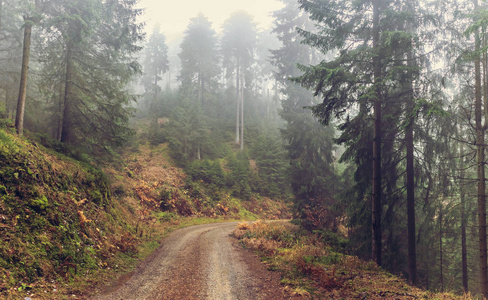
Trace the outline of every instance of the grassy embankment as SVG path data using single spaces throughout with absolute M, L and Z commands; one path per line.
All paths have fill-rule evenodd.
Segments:
M 176 228 L 197 224 L 237 219 L 251 219 L 281 215 L 286 208 L 281 203 L 265 199 L 252 199 L 244 204 L 223 191 L 217 201 L 208 196 L 205 187 L 195 183 L 189 184 L 182 170 L 174 166 L 169 156 L 166 144 L 154 147 L 144 145 L 126 155 L 116 164 L 106 166 L 103 171 L 92 163 L 78 161 L 59 152 L 70 153 L 63 145 L 39 139 L 19 138 L 8 125 L 0 130 L 0 299 L 22 299 L 27 296 L 36 299 L 69 299 L 88 296 L 87 292 L 102 288 L 116 277 L 130 271 L 143 259 L 159 246 L 161 238 Z M 196 194 L 195 186 L 199 187 Z
M 268 268 L 282 273 L 282 283 L 291 294 L 300 295 L 306 298 L 321 299 L 460 299 L 473 299 L 470 295 L 457 296 L 451 293 L 433 293 L 408 285 L 404 279 L 392 275 L 378 267 L 374 262 L 366 262 L 354 256 L 343 254 L 347 240 L 333 233 L 321 234 L 312 234 L 290 223 L 282 222 L 270 223 L 258 221 L 253 223 L 240 223 L 234 234 L 246 248 L 256 251 Z

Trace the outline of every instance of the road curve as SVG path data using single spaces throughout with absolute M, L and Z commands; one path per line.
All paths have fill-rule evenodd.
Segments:
M 132 273 L 132 276 L 114 290 L 94 297 L 93 300 L 115 300 L 122 299 L 126 300 L 161 299 L 282 299 L 287 298 L 280 284 L 279 274 L 268 271 L 258 258 L 241 248 L 235 239 L 229 236 L 237 223 L 220 223 L 194 226 L 175 231 L 162 241 L 162 245 Z

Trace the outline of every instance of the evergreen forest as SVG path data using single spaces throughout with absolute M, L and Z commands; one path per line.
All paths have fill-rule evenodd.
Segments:
M 3 231 L 24 221 L 26 231 L 60 225 L 56 204 L 49 204 L 56 188 L 60 190 L 59 199 L 78 199 L 62 213 L 76 219 L 86 233 L 73 235 L 68 228 L 57 236 L 64 241 L 84 243 L 101 235 L 98 223 L 103 209 L 135 236 L 140 234 L 139 221 L 133 227 L 118 219 L 109 198 L 125 195 L 124 184 L 108 189 L 107 169 L 122 168 L 125 176 L 134 177 L 125 164 L 138 149 L 165 147 L 172 162 L 186 174 L 184 186 L 190 195 L 158 185 L 154 197 L 137 195 L 158 218 L 171 221 L 176 215 L 215 217 L 235 213 L 236 218 L 256 217 L 270 202 L 282 205 L 274 218 L 288 219 L 308 233 L 340 239 L 343 252 L 374 264 L 424 290 L 488 297 L 487 194 L 486 183 L 488 116 L 488 1 L 481 0 L 280 0 L 282 8 L 273 12 L 273 28 L 260 28 L 252 15 L 244 11 L 233 12 L 219 28 L 203 12 L 192 17 L 178 40 L 167 38 L 161 25 L 149 28 L 140 20 L 145 12 L 137 0 L 0 0 L 0 238 L 0 269 L 21 263 L 8 250 L 15 239 Z M 106 254 L 57 249 L 52 241 L 32 240 L 31 244 L 49 243 L 49 250 L 42 255 L 61 262 L 51 271 L 63 274 L 76 273 L 75 264 L 89 265 L 86 257 L 102 257 Z M 88 171 L 66 166 L 67 177 L 45 177 L 29 170 L 42 159 L 31 155 L 41 147 L 48 150 L 47 162 L 56 154 L 81 165 Z M 41 266 L 33 266 L 17 278 L 42 277 Z M 13 280 L 0 284 L 0 293 L 11 287 L 26 288 Z M 94 202 L 85 218 L 80 202 L 87 200 Z M 129 248 L 132 240 L 119 238 L 118 248 Z M 42 167 L 47 172 L 61 172 L 62 168 Z M 82 178 L 76 188 L 68 182 Z M 189 196 L 190 202 L 174 202 Z M 39 223 L 28 216 L 39 215 Z M 14 215 L 15 223 L 5 220 Z M 87 186 L 100 190 L 94 194 Z M 31 146 L 22 145 L 27 138 Z

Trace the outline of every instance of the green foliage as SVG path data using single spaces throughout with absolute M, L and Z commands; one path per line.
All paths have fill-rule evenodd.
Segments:
M 178 219 L 179 217 L 176 213 L 172 212 L 158 212 L 155 214 L 157 219 L 162 222 L 170 222 Z
M 207 92 L 214 93 L 218 85 L 217 81 L 220 70 L 218 69 L 219 61 L 217 46 L 218 44 L 215 31 L 212 29 L 212 25 L 205 16 L 200 13 L 196 17 L 191 19 L 182 42 L 180 46 L 181 50 L 179 57 L 182 63 L 181 68 L 180 78 L 182 85 L 182 90 L 194 94 L 195 88 L 197 91 L 197 95 L 195 95 L 199 103 L 197 105 L 206 106 Z
M 54 5 L 45 6 L 43 25 L 39 29 L 47 34 L 39 34 L 39 45 L 45 47 L 41 53 L 39 71 L 42 75 L 38 82 L 40 89 L 40 100 L 35 107 L 30 107 L 27 112 L 29 128 L 38 131 L 43 129 L 63 142 L 82 148 L 84 152 L 90 153 L 96 156 L 110 156 L 115 148 L 122 146 L 133 133 L 127 124 L 134 110 L 129 106 L 136 98 L 127 88 L 127 84 L 140 72 L 140 68 L 133 55 L 140 50 L 139 44 L 143 38 L 142 27 L 136 20 L 142 11 L 135 8 L 135 0 L 127 2 L 91 0 L 76 2 L 61 0 Z M 47 117 L 44 113 L 39 118 L 39 112 L 48 111 Z M 28 111 L 32 109 L 36 111 L 36 115 Z
M 162 189 L 159 193 L 160 204 L 160 208 L 164 211 L 170 210 L 172 207 L 170 202 L 173 198 L 172 193 L 172 191 L 167 189 Z
M 225 175 L 223 170 L 219 161 L 211 161 L 207 160 L 199 161 L 198 160 L 189 164 L 186 171 L 187 175 L 194 181 L 201 181 L 209 185 L 214 185 L 218 188 L 222 188 L 225 184 Z
M 44 195 L 41 196 L 37 198 L 34 198 L 30 200 L 30 206 L 36 210 L 37 212 L 41 212 L 45 211 L 49 204 L 49 202 L 46 196 Z
M 250 172 L 249 159 L 246 153 L 241 152 L 229 158 L 228 164 L 226 166 L 229 170 L 227 177 L 226 183 L 229 188 L 231 188 L 233 196 L 238 197 L 245 200 L 250 199 L 251 195 L 251 188 L 249 180 L 250 178 Z
M 286 157 L 286 152 L 278 131 L 265 131 L 263 130 L 257 139 L 253 143 L 250 152 L 256 163 L 256 170 L 252 170 L 257 177 L 255 184 L 253 186 L 253 190 L 263 195 L 270 197 L 285 197 L 290 190 L 288 172 L 289 163 Z
M 9 228 L 0 232 L 0 268 L 9 272 L 12 282 L 8 283 L 8 287 L 18 287 L 18 282 L 30 283 L 35 282 L 42 276 L 53 280 L 62 280 L 88 269 L 98 269 L 102 253 L 93 249 L 93 245 L 97 244 L 102 234 L 95 229 L 98 225 L 103 228 L 99 222 L 91 220 L 91 213 L 99 210 L 102 204 L 110 204 L 107 181 L 102 172 L 92 166 L 86 167 L 82 164 L 52 152 L 48 154 L 42 146 L 32 144 L 0 129 L 3 147 L 0 147 L 0 154 L 3 158 L 0 167 L 0 211 L 2 227 Z M 105 222 L 104 226 L 112 226 Z M 67 159 L 62 162 L 61 157 Z

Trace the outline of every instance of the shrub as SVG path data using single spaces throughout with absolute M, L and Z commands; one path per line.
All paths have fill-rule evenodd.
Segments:
M 202 181 L 208 184 L 212 184 L 219 188 L 223 187 L 225 182 L 224 177 L 224 173 L 218 161 L 212 161 L 205 160 L 203 161 L 195 161 L 191 163 L 188 167 L 186 171 L 187 175 L 194 181 Z

